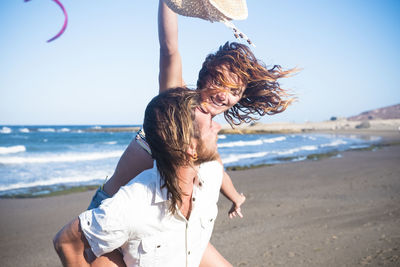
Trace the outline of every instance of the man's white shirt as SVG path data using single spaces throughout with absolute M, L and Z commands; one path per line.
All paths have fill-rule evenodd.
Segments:
M 222 165 L 216 161 L 201 163 L 198 174 L 198 179 L 195 183 L 192 196 L 192 210 L 188 221 L 179 211 L 174 215 L 168 211 L 169 203 L 166 187 L 161 188 L 162 183 L 155 161 L 153 168 L 143 172 L 116 193 L 113 198 L 104 200 L 98 208 L 83 212 L 79 217 L 82 230 L 88 241 L 94 254 L 99 256 L 120 248 L 127 266 L 199 266 L 201 258 L 210 239 L 217 213 L 217 203 L 223 175 Z

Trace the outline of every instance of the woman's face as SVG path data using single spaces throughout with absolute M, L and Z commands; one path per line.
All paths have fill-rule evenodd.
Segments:
M 207 88 L 203 89 L 202 92 L 203 108 L 207 111 L 213 116 L 217 115 L 226 111 L 236 104 L 242 97 L 245 87 L 243 83 L 237 75 L 223 67 L 222 72 L 224 75 L 227 82 L 237 86 L 234 88 L 225 87 L 218 84 L 210 79 L 207 83 Z

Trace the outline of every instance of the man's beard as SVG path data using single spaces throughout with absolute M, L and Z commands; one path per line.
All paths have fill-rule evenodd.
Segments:
M 197 148 L 197 152 L 198 158 L 194 163 L 198 165 L 205 162 L 217 160 L 218 158 L 218 156 L 217 149 L 209 149 L 205 146 L 203 141 L 200 138 L 196 141 L 198 141 Z

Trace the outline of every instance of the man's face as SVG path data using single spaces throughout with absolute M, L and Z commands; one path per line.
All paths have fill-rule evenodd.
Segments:
M 217 145 L 218 133 L 222 127 L 218 123 L 212 120 L 212 116 L 210 113 L 200 109 L 201 108 L 196 108 L 195 113 L 195 120 L 197 124 L 200 138 L 197 141 L 197 149 L 198 159 L 196 163 L 198 164 L 209 161 L 217 159 Z

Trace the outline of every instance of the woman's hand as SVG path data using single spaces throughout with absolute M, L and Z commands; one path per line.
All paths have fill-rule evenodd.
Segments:
M 241 212 L 241 205 L 245 202 L 246 198 L 243 194 L 244 193 L 241 193 L 238 198 L 234 201 L 232 201 L 232 206 L 228 213 L 230 219 L 234 218 L 234 217 L 238 216 L 241 218 L 243 218 L 243 214 Z

